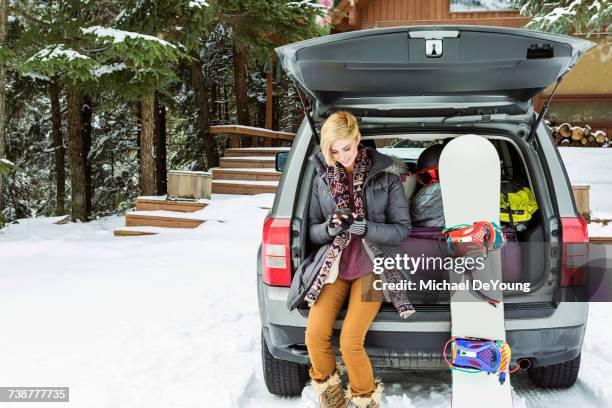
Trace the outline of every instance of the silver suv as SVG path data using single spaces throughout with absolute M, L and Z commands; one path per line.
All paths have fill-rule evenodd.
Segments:
M 571 267 L 563 242 L 588 242 L 586 224 L 577 213 L 567 174 L 550 133 L 541 121 L 549 104 L 539 113 L 534 112 L 534 96 L 562 78 L 593 43 L 571 37 L 525 30 L 472 26 L 417 26 L 341 33 L 291 44 L 275 49 L 283 67 L 296 86 L 306 114 L 289 153 L 277 155 L 277 169 L 283 172 L 273 206 L 266 220 L 257 261 L 257 283 L 262 332 L 262 356 L 265 381 L 270 392 L 279 395 L 299 395 L 308 379 L 308 358 L 304 337 L 308 311 L 306 305 L 290 312 L 287 307 L 288 288 L 300 263 L 317 249 L 308 238 L 307 212 L 315 166 L 308 158 L 319 150 L 318 130 L 321 122 L 335 110 L 350 110 L 359 120 L 363 143 L 404 161 L 411 169 L 424 146 L 471 132 L 491 139 L 499 153 L 504 176 L 521 181 L 533 191 L 539 207 L 525 228 L 510 231 L 515 248 L 502 254 L 504 261 L 504 279 L 531 283 L 531 292 L 504 292 L 505 327 L 514 362 L 530 360 L 529 375 L 538 387 L 569 387 L 577 379 L 589 303 L 565 301 L 566 290 L 581 284 L 578 270 Z M 408 320 L 401 320 L 390 304 L 383 304 L 366 337 L 365 346 L 375 368 L 445 369 L 441 349 L 451 332 L 449 298 L 443 293 L 411 293 L 417 313 Z M 345 310 L 341 312 L 334 327 L 333 342 L 336 346 Z M 409 239 L 417 239 L 417 226 Z

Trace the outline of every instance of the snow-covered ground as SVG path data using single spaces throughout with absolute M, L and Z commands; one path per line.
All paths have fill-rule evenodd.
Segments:
M 273 194 L 252 196 L 215 195 L 210 206 L 202 210 L 207 221 L 195 230 L 171 230 L 155 236 L 117 238 L 111 232 L 124 224 L 124 217 L 110 217 L 85 224 L 54 225 L 52 217 L 22 220 L 0 231 L 0 386 L 70 386 L 70 403 L 54 403 L 54 407 L 115 408 L 248 407 L 316 407 L 315 397 L 308 387 L 299 398 L 280 398 L 269 394 L 263 382 L 259 338 L 260 328 L 256 292 L 255 262 L 264 217 L 272 203 Z M 612 304 L 600 303 L 591 306 L 578 383 L 572 389 L 561 391 L 534 390 L 523 372 L 512 376 L 515 407 L 603 407 L 612 406 L 612 363 L 606 352 L 612 348 Z M 451 385 L 449 372 L 386 373 L 382 376 L 387 388 L 382 407 L 446 407 L 450 405 Z M 591 183 L 591 202 L 598 215 L 612 214 L 606 177 L 596 178 L 612 165 L 612 150 L 561 149 L 572 181 Z M 41 404 L 5 403 L 1 407 L 37 407 Z
M 558 149 L 562 157 L 572 185 L 590 185 L 589 202 L 592 219 L 612 219 L 612 149 L 596 148 L 563 147 Z M 601 223 L 591 223 L 589 226 L 589 232 L 590 236 L 612 236 L 612 224 L 604 225 Z

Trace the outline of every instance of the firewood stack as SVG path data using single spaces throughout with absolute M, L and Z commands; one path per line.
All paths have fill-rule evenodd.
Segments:
M 593 130 L 588 124 L 583 127 L 577 126 L 572 126 L 568 123 L 562 123 L 561 125 L 557 126 L 552 125 L 549 121 L 545 121 L 546 126 L 551 130 L 558 146 L 592 147 L 609 147 L 610 143 L 606 133 L 601 130 Z

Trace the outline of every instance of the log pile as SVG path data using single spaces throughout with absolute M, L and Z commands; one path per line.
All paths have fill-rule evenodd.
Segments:
M 573 126 L 568 123 L 563 123 L 557 126 L 553 125 L 549 121 L 545 121 L 546 126 L 550 129 L 557 145 L 562 146 L 591 147 L 609 147 L 610 143 L 606 132 L 599 130 L 593 130 L 588 124 L 583 127 L 577 126 Z

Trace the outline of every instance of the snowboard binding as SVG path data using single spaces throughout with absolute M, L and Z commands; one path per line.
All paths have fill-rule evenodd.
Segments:
M 471 225 L 467 224 L 460 224 L 455 226 L 444 228 L 443 233 L 447 242 L 448 250 L 451 256 L 462 257 L 460 256 L 475 257 L 486 257 L 489 251 L 495 250 L 501 248 L 506 242 L 505 236 L 497 223 L 484 221 L 478 221 Z M 471 292 L 495 308 L 500 301 L 484 294 L 481 290 L 470 289 Z M 467 269 L 466 274 L 468 279 L 473 281 L 472 271 Z
M 506 240 L 501 229 L 496 222 L 478 221 L 471 225 L 467 224 L 460 224 L 455 226 L 444 228 L 442 232 L 446 238 L 449 252 L 452 256 L 479 256 L 486 257 L 487 252 L 500 248 L 505 244 Z
M 508 370 L 511 354 L 510 346 L 504 340 L 497 340 L 467 337 L 461 337 L 453 336 L 445 343 L 442 354 L 447 364 L 450 369 L 470 373 L 484 372 L 497 375 L 501 386 L 505 381 L 507 376 L 517 370 L 520 366 L 511 371 Z M 449 343 L 451 344 L 452 362 L 447 360 L 446 353 Z

